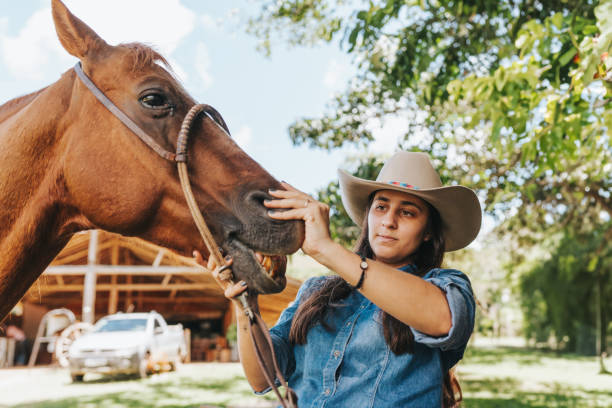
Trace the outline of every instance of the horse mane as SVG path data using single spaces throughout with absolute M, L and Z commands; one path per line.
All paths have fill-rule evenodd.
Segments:
M 132 72 L 137 72 L 151 65 L 159 62 L 166 68 L 171 71 L 171 68 L 167 60 L 153 48 L 142 43 L 134 42 L 130 43 L 123 43 L 118 45 L 118 47 L 129 51 L 128 56 L 132 60 L 130 66 Z
M 47 88 L 46 87 L 39 90 L 10 100 L 0 106 L 0 123 L 1 123 L 15 112 L 19 111 L 23 107 L 29 103 L 39 95 L 43 91 Z

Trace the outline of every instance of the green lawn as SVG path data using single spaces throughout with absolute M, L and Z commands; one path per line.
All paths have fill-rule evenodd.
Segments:
M 599 364 L 595 357 L 584 357 L 566 354 L 558 355 L 553 352 L 529 350 L 518 348 L 501 347 L 493 348 L 475 348 L 471 347 L 467 352 L 457 371 L 464 393 L 464 407 L 477 408 L 510 407 L 514 408 L 559 407 L 612 407 L 612 375 L 599 374 Z M 607 358 L 607 368 L 612 368 L 612 359 Z
M 66 408 L 129 407 L 273 407 L 271 394 L 266 398 L 253 396 L 243 376 L 239 364 L 197 363 L 182 366 L 178 372 L 158 374 L 144 380 L 127 377 L 91 377 L 84 384 L 71 384 L 66 370 L 51 368 L 0 370 L 0 407 Z M 599 367 L 597 359 L 514 348 L 477 348 L 471 347 L 457 370 L 464 392 L 464 408 L 496 407 L 530 408 L 541 407 L 612 407 L 612 375 L 598 374 Z M 612 358 L 607 359 L 608 368 L 612 368 Z

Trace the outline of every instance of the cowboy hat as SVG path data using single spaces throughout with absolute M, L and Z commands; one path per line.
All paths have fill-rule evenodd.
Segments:
M 481 226 L 481 208 L 476 194 L 470 189 L 461 185 L 442 186 L 439 176 L 433 167 L 427 154 L 416 152 L 397 152 L 384 165 L 375 181 L 361 179 L 353 176 L 343 170 L 338 170 L 342 201 L 348 214 L 357 225 L 362 225 L 369 196 L 377 190 L 393 190 L 409 193 L 426 201 L 439 212 L 442 222 L 442 231 L 445 241 L 445 251 L 454 251 L 465 247 L 476 238 Z

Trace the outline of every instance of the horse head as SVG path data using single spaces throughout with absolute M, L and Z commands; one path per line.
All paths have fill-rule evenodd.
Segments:
M 92 227 L 140 237 L 188 255 L 195 249 L 207 254 L 183 196 L 175 164 L 159 156 L 105 108 L 76 76 L 71 69 L 63 76 L 71 92 L 62 94 L 59 103 L 65 104 L 66 109 L 55 128 L 61 134 L 63 187 L 65 191 L 64 204 L 76 210 L 77 216 L 73 218 L 79 229 Z M 277 256 L 295 252 L 302 244 L 304 229 L 303 222 L 279 222 L 268 217 L 262 201 L 270 197 L 267 190 L 281 188 L 280 184 L 237 145 L 226 132 L 227 127 L 220 114 L 210 107 L 207 113 L 211 116 L 200 115 L 192 124 L 188 146 L 188 168 L 195 198 L 217 243 L 234 261 L 233 271 L 236 278 L 246 280 L 251 289 L 263 293 L 279 292 L 285 285 L 285 262 Z M 196 102 L 179 83 L 164 58 L 149 47 L 139 44 L 109 45 L 84 23 L 70 12 L 60 0 L 52 0 L 54 23 L 58 37 L 66 51 L 80 60 L 83 71 L 116 106 L 166 150 L 175 151 L 179 132 L 184 116 Z

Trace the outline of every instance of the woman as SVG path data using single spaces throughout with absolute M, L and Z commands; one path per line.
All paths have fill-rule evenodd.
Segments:
M 300 407 L 435 407 L 456 405 L 449 371 L 462 357 L 474 323 L 474 299 L 468 278 L 458 270 L 440 269 L 444 252 L 463 248 L 475 238 L 480 228 L 481 212 L 477 198 L 473 191 L 462 186 L 443 187 L 426 154 L 400 151 L 389 159 L 375 181 L 363 180 L 339 170 L 343 203 L 352 220 L 363 227 L 354 254 L 331 239 L 329 231 L 329 208 L 287 184 L 283 184 L 284 190 L 269 191 L 272 199 L 265 201 L 270 217 L 280 220 L 299 219 L 305 221 L 306 231 L 302 251 L 338 275 L 310 279 L 302 285 L 294 303 L 284 310 L 276 325 L 270 330 L 277 360 L 290 385 L 297 393 Z M 248 380 L 256 392 L 266 392 L 267 385 L 255 359 L 247 329 L 248 322 L 241 312 L 238 319 L 240 355 Z M 230 299 L 246 289 L 244 282 L 232 285 L 220 281 Z

